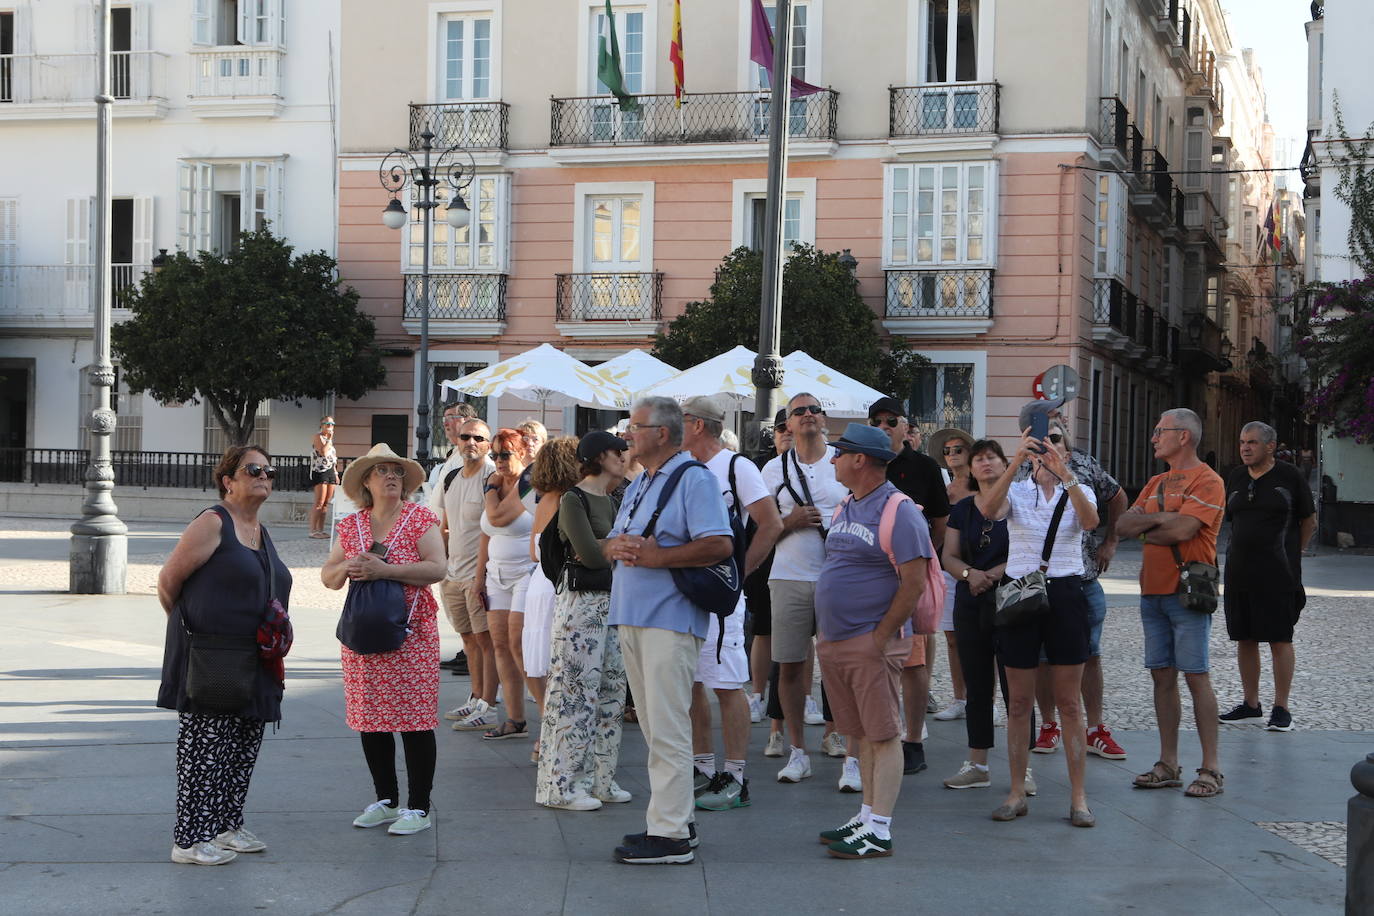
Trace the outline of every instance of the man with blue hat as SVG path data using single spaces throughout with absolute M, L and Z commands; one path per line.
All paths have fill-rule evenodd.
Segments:
M 883 430 L 852 422 L 834 446 L 833 464 L 837 481 L 852 492 L 836 509 L 825 544 L 825 557 L 815 591 L 818 648 L 837 730 L 858 744 L 864 801 L 858 813 L 841 827 L 819 834 L 830 855 L 851 860 L 891 856 L 891 822 L 903 775 L 901 695 L 901 671 L 912 647 L 911 615 L 926 586 L 928 560 L 935 555 L 926 521 L 912 501 L 887 479 L 887 466 L 897 455 Z M 889 511 L 889 500 L 898 500 Z

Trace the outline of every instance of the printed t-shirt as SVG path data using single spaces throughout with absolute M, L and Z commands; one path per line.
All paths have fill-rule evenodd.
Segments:
M 461 466 L 443 495 L 443 522 L 448 528 L 448 548 L 447 579 L 460 581 L 475 578 L 481 530 L 480 524 L 484 509 L 484 488 L 486 480 L 495 469 L 494 464 L 487 458 L 476 473 L 470 477 L 465 476 Z
M 825 542 L 825 561 L 817 582 L 815 600 L 818 632 L 827 641 L 843 640 L 873 631 L 889 609 L 899 584 L 896 572 L 880 540 L 880 522 L 889 495 L 900 491 L 888 481 L 861 499 L 850 499 L 841 509 Z M 891 546 L 897 564 L 935 555 L 926 521 L 913 503 L 904 501 L 898 508 L 893 527 Z
M 799 461 L 792 449 L 769 461 L 762 470 L 763 480 L 769 492 L 775 496 L 781 515 L 785 519 L 797 505 L 805 504 L 805 495 L 808 489 L 813 503 L 820 512 L 822 526 L 828 526 L 835 507 L 849 492 L 836 481 L 831 460 L 836 451 L 828 445 L 823 455 L 817 462 L 809 464 Z M 825 556 L 825 545 L 817 529 L 799 529 L 782 535 L 777 544 L 770 579 L 813 582 L 818 579 Z M 784 480 L 783 461 L 787 463 L 787 486 Z M 800 482 L 805 477 L 806 489 Z
M 1184 563 L 1193 562 L 1216 563 L 1216 544 L 1223 513 L 1224 487 L 1221 478 L 1206 464 L 1201 463 L 1196 467 L 1181 471 L 1170 470 L 1151 478 L 1132 506 L 1150 514 L 1161 511 L 1157 493 L 1163 486 L 1164 510 L 1200 519 L 1202 526 L 1193 538 L 1175 545 Z M 1179 581 L 1178 570 L 1171 546 L 1144 543 L 1140 580 L 1142 595 L 1166 595 L 1176 593 Z

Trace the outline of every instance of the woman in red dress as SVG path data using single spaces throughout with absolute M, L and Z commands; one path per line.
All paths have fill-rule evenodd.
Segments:
M 432 827 L 430 795 L 435 771 L 438 710 L 440 640 L 436 622 L 437 603 L 428 586 L 443 578 L 447 566 L 437 517 L 428 509 L 407 499 L 425 479 L 420 464 L 397 455 L 386 444 L 378 444 L 348 467 L 342 483 L 346 496 L 365 508 L 338 521 L 336 541 L 320 575 L 325 586 L 337 590 L 350 580 L 390 579 L 401 582 L 409 612 L 410 631 L 402 645 L 393 651 L 363 655 L 341 646 L 347 727 L 359 732 L 377 797 L 354 821 L 354 826 L 367 828 L 390 824 L 390 834 L 413 834 Z M 401 732 L 408 782 L 408 804 L 400 807 L 393 732 Z

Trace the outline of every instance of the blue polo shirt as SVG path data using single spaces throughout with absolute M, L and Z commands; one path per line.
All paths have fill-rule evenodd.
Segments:
M 609 617 L 610 625 L 659 628 L 706 638 L 710 615 L 688 600 L 674 585 L 670 570 L 626 565 L 615 563 Z M 654 535 L 660 547 L 676 547 L 701 538 L 731 534 L 726 507 L 717 478 L 706 468 L 689 468 L 679 480 L 655 526 Z M 643 473 L 628 486 L 610 536 L 642 534 L 654 512 L 663 486 L 679 464 L 693 458 L 684 450 L 670 458 L 653 474 Z

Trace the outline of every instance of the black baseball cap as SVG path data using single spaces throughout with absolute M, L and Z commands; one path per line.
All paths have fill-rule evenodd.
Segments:
M 779 409 L 776 414 L 773 426 L 775 429 L 786 425 L 788 414 L 786 407 Z
M 885 396 L 873 402 L 868 408 L 868 416 L 870 420 L 876 417 L 878 413 L 886 412 L 898 417 L 906 417 L 906 410 L 901 401 L 893 397 Z
M 579 460 L 588 461 L 599 456 L 609 450 L 625 451 L 629 447 L 627 441 L 612 433 L 602 430 L 595 430 L 585 434 L 579 441 L 576 454 Z

